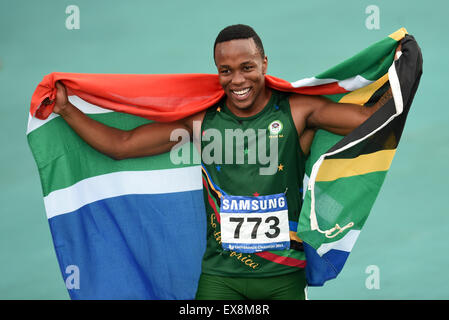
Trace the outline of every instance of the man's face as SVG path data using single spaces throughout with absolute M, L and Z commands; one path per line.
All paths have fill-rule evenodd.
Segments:
M 267 57 L 262 57 L 253 39 L 239 39 L 218 43 L 215 49 L 215 61 L 218 71 L 219 81 L 225 92 L 228 98 L 227 102 L 235 107 L 239 109 L 246 109 L 251 107 L 265 86 L 264 78 L 267 68 Z

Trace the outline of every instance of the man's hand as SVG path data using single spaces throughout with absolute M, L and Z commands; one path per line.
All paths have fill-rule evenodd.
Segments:
M 55 102 L 55 106 L 54 107 L 53 112 L 59 114 L 66 108 L 69 102 L 68 100 L 67 93 L 66 89 L 64 85 L 58 82 L 57 81 L 55 85 L 57 89 L 57 90 Z

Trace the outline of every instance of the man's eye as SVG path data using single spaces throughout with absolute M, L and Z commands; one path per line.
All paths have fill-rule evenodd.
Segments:
M 244 66 L 244 70 L 247 71 L 249 71 L 253 69 L 253 66 Z
M 221 70 L 220 73 L 225 74 L 227 74 L 231 71 L 227 69 L 223 69 L 225 70 Z

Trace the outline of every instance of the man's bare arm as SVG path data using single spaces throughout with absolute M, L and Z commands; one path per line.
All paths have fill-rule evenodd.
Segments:
M 57 92 L 54 112 L 62 116 L 72 129 L 85 141 L 95 149 L 115 159 L 121 159 L 153 155 L 168 152 L 179 141 L 170 141 L 171 132 L 176 129 L 183 129 L 188 131 L 191 135 L 192 131 L 192 127 L 186 123 L 187 119 L 176 122 L 166 123 L 152 123 L 143 125 L 131 130 L 127 131 L 107 126 L 90 118 L 74 106 L 68 101 L 65 87 L 62 84 L 56 83 Z
M 370 107 L 365 107 L 355 104 L 341 103 L 337 103 L 322 97 L 318 98 L 312 103 L 310 103 L 313 107 L 306 120 L 306 127 L 311 128 L 320 128 L 341 135 L 347 135 L 364 122 L 374 113 L 392 98 L 391 88 L 377 101 L 377 103 Z
M 315 133 L 317 129 L 323 129 L 341 135 L 347 135 L 369 118 L 372 114 L 380 108 L 392 97 L 390 89 L 379 100 L 376 104 L 370 107 L 365 107 L 355 104 L 345 104 L 335 103 L 328 99 L 321 97 L 312 96 L 294 95 L 290 96 L 291 113 L 298 133 L 301 147 L 306 155 L 309 152 Z

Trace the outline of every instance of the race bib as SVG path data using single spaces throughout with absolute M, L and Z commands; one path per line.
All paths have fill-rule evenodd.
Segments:
M 221 228 L 221 239 L 223 249 L 246 253 L 251 253 L 265 251 L 289 249 L 290 245 L 288 214 L 287 201 L 284 193 L 272 195 L 253 197 L 223 195 L 220 208 Z

